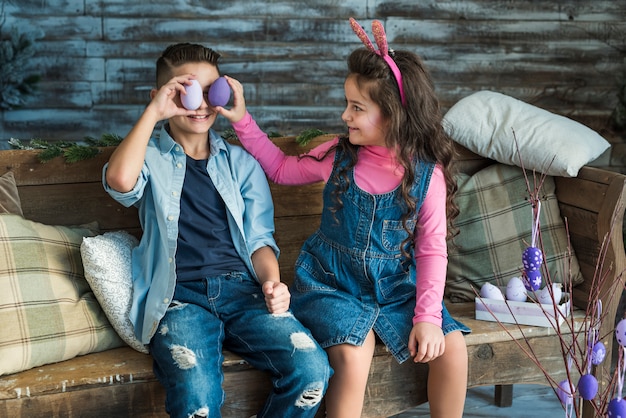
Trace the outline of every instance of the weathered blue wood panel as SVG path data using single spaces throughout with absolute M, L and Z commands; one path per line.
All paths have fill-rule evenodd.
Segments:
M 42 75 L 40 86 L 24 108 L 0 112 L 0 142 L 11 137 L 56 139 L 95 136 L 108 132 L 125 135 L 147 102 L 154 80 L 154 61 L 167 44 L 184 41 L 199 42 L 218 49 L 223 55 L 221 70 L 244 83 L 249 108 L 264 130 L 292 134 L 311 127 L 336 132 L 344 129 L 340 116 L 343 106 L 343 83 L 348 53 L 361 45 L 346 21 L 352 15 L 368 28 L 373 18 L 383 20 L 392 48 L 414 50 L 422 56 L 432 72 L 444 110 L 462 97 L 482 89 L 496 90 L 565 115 L 595 124 L 594 128 L 606 126 L 617 101 L 617 93 L 626 73 L 626 1 L 605 0 L 538 1 L 518 2 L 499 0 L 393 0 L 222 1 L 190 0 L 106 0 L 98 1 L 68 0 L 3 0 L 4 20 L 2 33 L 13 27 L 39 32 L 35 55 L 24 72 Z M 228 126 L 223 120 L 218 122 L 219 130 Z

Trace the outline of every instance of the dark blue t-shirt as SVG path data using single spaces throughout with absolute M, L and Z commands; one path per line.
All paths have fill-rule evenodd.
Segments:
M 181 281 L 199 279 L 209 276 L 213 276 L 234 271 L 248 272 L 247 267 L 238 254 L 233 244 L 227 220 L 225 204 L 215 187 L 206 170 L 207 160 L 195 160 L 187 156 L 186 172 L 181 197 L 178 242 L 177 240 L 176 265 L 177 279 Z

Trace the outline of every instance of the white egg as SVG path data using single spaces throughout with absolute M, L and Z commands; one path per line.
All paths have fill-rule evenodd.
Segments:
M 483 298 L 489 299 L 504 300 L 504 297 L 501 290 L 496 286 L 495 286 L 490 283 L 485 283 L 481 288 L 480 292 L 480 296 Z
M 184 107 L 189 110 L 194 110 L 198 109 L 201 105 L 203 100 L 203 92 L 201 86 L 197 80 L 193 79 L 191 85 L 185 85 L 185 90 L 186 94 L 181 94 L 180 96 L 181 102 Z
M 524 302 L 527 300 L 527 290 L 525 287 L 523 280 L 519 277 L 512 277 L 509 281 L 506 288 L 506 299 L 511 301 Z
M 544 287 L 539 294 L 538 299 L 541 304 L 552 304 L 554 299 L 558 305 L 559 304 L 562 296 L 561 284 L 553 283 L 552 286 L 552 295 L 548 286 Z

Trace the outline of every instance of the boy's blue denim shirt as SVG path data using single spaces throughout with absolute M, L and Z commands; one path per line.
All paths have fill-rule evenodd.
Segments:
M 173 140 L 163 125 L 159 138 L 152 138 L 148 145 L 143 167 L 133 190 L 123 193 L 111 189 L 106 182 L 105 176 L 108 164 L 103 167 L 103 184 L 106 191 L 116 200 L 126 207 L 137 206 L 143 233 L 139 246 L 134 249 L 132 255 L 133 299 L 129 317 L 134 326 L 136 335 L 144 344 L 148 344 L 172 300 L 176 281 L 175 258 L 178 234 L 178 223 L 180 211 L 180 199 L 186 168 L 186 156 L 181 146 Z M 235 248 L 253 274 L 251 255 L 261 247 L 270 246 L 278 256 L 279 251 L 274 238 L 274 212 L 271 194 L 265 175 L 257 161 L 241 147 L 231 145 L 210 129 L 209 134 L 211 151 L 206 170 L 225 203 L 227 210 L 227 220 Z

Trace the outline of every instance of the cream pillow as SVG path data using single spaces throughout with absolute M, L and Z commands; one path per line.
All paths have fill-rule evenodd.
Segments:
M 80 249 L 86 278 L 103 310 L 118 335 L 131 347 L 143 353 L 148 353 L 148 348 L 136 338 L 133 326 L 129 318 L 133 292 L 131 261 L 132 249 L 138 245 L 138 239 L 124 231 L 115 231 L 92 237 L 84 238 Z
M 533 170 L 555 176 L 575 177 L 581 167 L 597 158 L 610 147 L 609 143 L 593 130 L 571 119 L 547 111 L 506 95 L 490 91 L 480 91 L 460 100 L 444 115 L 444 126 L 452 139 L 475 153 L 505 164 L 520 166 L 520 154 L 525 169 Z M 519 147 L 518 155 L 515 138 Z

